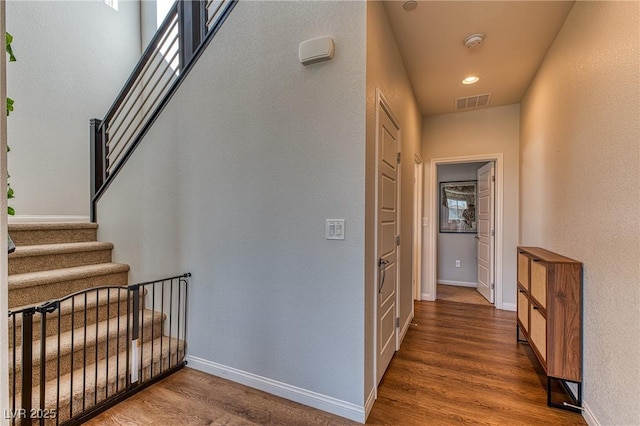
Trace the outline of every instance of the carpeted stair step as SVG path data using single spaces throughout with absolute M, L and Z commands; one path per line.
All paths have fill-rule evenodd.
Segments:
M 90 364 L 107 357 L 107 354 L 113 354 L 125 350 L 127 342 L 127 332 L 131 333 L 132 327 L 132 320 L 127 329 L 127 314 L 89 326 L 74 329 L 60 334 L 60 344 L 57 335 L 46 338 L 46 359 L 45 372 L 47 380 L 53 380 L 58 374 L 58 368 L 61 376 L 85 364 Z M 165 313 L 145 309 L 140 315 L 139 342 L 146 342 L 155 337 L 162 335 Z M 34 386 L 40 384 L 40 366 L 41 340 L 33 342 L 32 351 L 33 357 L 33 374 L 32 378 Z M 15 372 L 17 378 L 21 378 L 22 364 L 21 347 L 16 347 Z M 9 362 L 10 372 L 14 363 L 13 356 L 10 356 Z M 16 380 L 16 392 L 20 392 L 20 382 Z M 10 392 L 13 388 L 13 378 L 10 373 Z
M 7 225 L 9 233 L 16 246 L 24 246 L 63 243 L 97 241 L 97 229 L 98 225 L 94 223 L 76 222 L 66 222 L 62 223 L 16 223 Z
M 10 275 L 8 279 L 9 296 L 8 300 L 9 308 L 37 304 L 50 300 L 54 300 L 84 289 L 110 285 L 115 286 L 127 285 L 129 266 L 124 264 L 110 263 L 88 265 L 69 268 Z
M 119 355 L 119 362 L 115 362 L 117 356 L 113 355 L 98 362 L 89 364 L 84 369 L 80 368 L 73 371 L 73 381 L 70 373 L 61 376 L 59 387 L 56 380 L 46 382 L 44 404 L 45 410 L 57 410 L 57 419 L 45 419 L 45 425 L 54 425 L 58 422 L 62 423 L 71 417 L 70 408 L 73 408 L 73 415 L 78 415 L 83 409 L 88 409 L 95 405 L 96 398 L 99 402 L 105 399 L 106 395 L 110 396 L 125 389 L 127 380 L 127 363 L 122 361 L 127 359 L 127 353 L 123 351 Z M 184 341 L 164 336 L 140 345 L 139 350 L 142 366 L 140 379 L 145 380 L 156 375 L 161 371 L 161 367 L 166 370 L 169 365 L 173 366 L 179 364 L 184 359 L 185 351 Z M 32 407 L 40 408 L 40 386 L 34 386 L 32 393 Z M 21 396 L 19 393 L 16 397 L 16 408 L 20 407 Z
M 46 331 L 46 336 L 57 334 L 59 324 L 61 332 L 65 332 L 85 323 L 91 325 L 104 320 L 126 314 L 127 310 L 127 287 L 107 288 L 100 288 L 87 293 L 86 308 L 83 296 L 77 296 L 73 299 L 68 299 L 62 302 L 59 309 L 52 313 L 47 314 Z M 22 322 L 22 316 L 18 314 L 15 318 L 15 329 L 13 325 L 13 316 L 9 316 L 8 325 L 9 348 L 14 347 L 14 335 L 16 347 L 21 344 Z M 41 331 L 41 314 L 32 316 L 33 324 L 32 330 L 34 341 L 40 339 Z M 147 293 L 146 289 L 140 288 L 140 306 L 144 308 L 144 297 Z M 75 312 L 72 321 L 71 312 Z M 58 312 L 61 318 L 58 324 Z M 22 308 L 15 308 L 16 312 Z M 96 302 L 96 292 L 98 297 Z
M 105 263 L 111 262 L 111 251 L 113 248 L 113 244 L 104 242 L 91 241 L 88 242 L 48 244 L 24 246 L 17 246 L 15 252 L 9 255 L 9 262 L 8 271 L 8 275 L 66 268 L 87 265 Z

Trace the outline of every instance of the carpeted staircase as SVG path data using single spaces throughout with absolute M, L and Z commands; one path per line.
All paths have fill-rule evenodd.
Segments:
M 40 408 L 40 371 L 43 360 L 46 386 L 44 396 L 46 410 L 54 410 L 60 422 L 75 416 L 106 398 L 124 390 L 127 384 L 127 334 L 131 330 L 134 304 L 127 296 L 127 290 L 111 289 L 86 292 L 63 301 L 55 312 L 47 315 L 45 335 L 45 356 L 41 357 L 41 314 L 33 315 L 33 376 L 32 407 Z M 127 286 L 129 266 L 111 262 L 112 244 L 96 241 L 97 225 L 92 223 L 31 223 L 9 225 L 9 232 L 16 245 L 16 251 L 9 256 L 9 309 L 13 312 L 30 305 L 41 305 L 45 302 L 60 299 L 72 293 L 104 286 Z M 184 352 L 184 341 L 163 336 L 165 313 L 144 308 L 148 290 L 140 289 L 140 335 L 138 341 L 141 380 L 156 374 L 168 363 L 168 358 L 180 357 Z M 20 407 L 21 396 L 22 352 L 21 347 L 22 317 L 9 317 L 9 337 L 10 395 L 15 395 L 16 407 Z M 47 424 L 56 422 L 49 419 Z

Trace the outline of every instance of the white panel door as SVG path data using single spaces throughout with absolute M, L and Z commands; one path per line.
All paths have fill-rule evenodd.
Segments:
M 477 170 L 478 199 L 477 214 L 477 252 L 478 266 L 477 291 L 491 303 L 494 303 L 494 234 L 494 182 L 495 170 L 494 163 L 491 162 Z
M 383 106 L 379 104 L 379 117 L 377 133 L 378 148 L 377 165 L 378 190 L 377 211 L 377 253 L 378 257 L 377 331 L 377 383 L 379 383 L 391 360 L 396 349 L 396 299 L 398 276 L 398 256 L 396 240 L 398 233 L 398 192 L 399 164 L 398 160 L 399 144 L 399 129 Z

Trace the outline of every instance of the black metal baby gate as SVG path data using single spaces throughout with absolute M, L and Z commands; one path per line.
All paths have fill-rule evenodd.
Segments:
M 188 280 L 188 274 L 123 287 L 106 286 L 87 289 L 41 305 L 9 311 L 9 366 L 10 408 L 4 410 L 3 416 L 13 424 L 44 425 L 79 424 L 94 416 L 153 383 L 171 374 L 185 365 Z

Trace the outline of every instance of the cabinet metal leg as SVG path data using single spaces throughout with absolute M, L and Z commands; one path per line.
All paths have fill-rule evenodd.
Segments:
M 547 406 L 553 407 L 575 412 L 581 412 L 585 409 L 582 406 L 582 382 L 577 382 L 569 381 L 553 377 L 547 377 Z M 561 403 L 553 402 L 552 393 L 553 381 L 558 381 L 562 386 L 564 390 L 571 399 L 571 403 L 564 401 Z M 568 387 L 567 383 L 573 383 L 577 385 L 577 395 L 574 395 L 572 390 Z
M 525 339 L 521 339 L 520 334 L 520 327 L 517 323 L 516 328 L 516 339 L 518 343 L 527 343 L 529 342 Z

